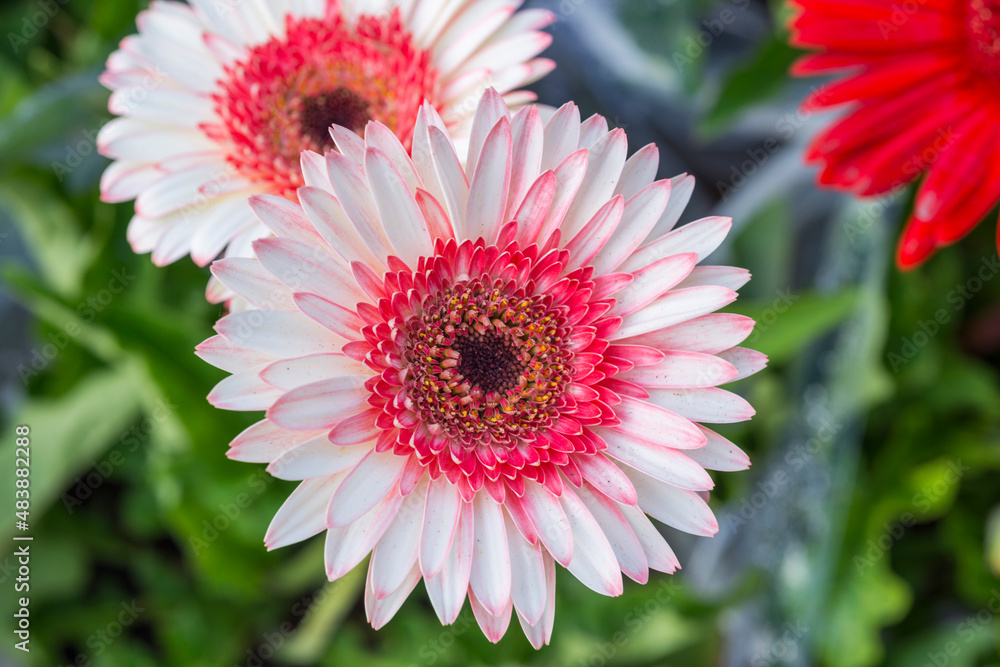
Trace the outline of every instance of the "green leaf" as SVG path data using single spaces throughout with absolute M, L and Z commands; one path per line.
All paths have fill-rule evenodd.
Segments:
M 43 160 L 39 150 L 47 146 L 54 150 L 43 163 L 59 162 L 71 172 L 79 164 L 77 160 L 96 156 L 96 135 L 106 116 L 107 92 L 97 81 L 97 71 L 85 71 L 41 88 L 20 102 L 12 113 L 0 120 L 0 169 L 21 162 Z
M 715 134 L 721 131 L 742 111 L 754 104 L 763 101 L 779 92 L 787 84 L 785 74 L 800 52 L 789 46 L 784 36 L 779 35 L 768 40 L 747 64 L 734 70 L 724 83 L 712 108 L 702 120 L 699 129 L 706 134 Z
M 63 491 L 72 485 L 75 477 L 82 474 L 109 445 L 124 434 L 128 425 L 139 413 L 141 376 L 133 365 L 124 363 L 110 369 L 93 372 L 66 394 L 58 398 L 40 398 L 28 401 L 11 420 L 13 424 L 30 426 L 30 511 L 32 519 L 38 519 Z M 5 476 L 9 481 L 5 488 L 14 489 L 14 438 L 3 438 L 2 459 L 8 463 Z M 0 524 L 0 535 L 10 535 L 13 531 L 13 513 L 6 513 Z M 93 474 L 103 479 L 103 474 L 95 470 Z
M 811 342 L 831 330 L 851 313 L 858 299 L 858 293 L 850 289 L 832 294 L 806 293 L 795 293 L 788 289 L 778 289 L 773 298 L 749 302 L 735 302 L 730 310 L 754 318 L 758 325 L 744 344 L 769 355 L 772 363 L 780 363 L 794 358 Z
M 75 214 L 62 200 L 50 190 L 33 181 L 23 178 L 5 177 L 0 185 L 0 215 L 18 227 L 46 281 L 64 298 L 77 296 L 87 269 L 93 261 L 98 250 L 91 237 L 81 233 Z

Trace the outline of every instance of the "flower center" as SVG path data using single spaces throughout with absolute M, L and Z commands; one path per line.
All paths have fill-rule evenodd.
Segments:
M 569 375 L 568 365 L 572 355 L 564 346 L 561 315 L 551 312 L 549 299 L 543 295 L 529 295 L 523 290 L 485 276 L 448 287 L 426 298 L 421 314 L 410 318 L 405 328 L 411 332 L 404 356 L 409 361 L 409 396 L 422 420 L 465 442 L 509 442 L 549 423 Z
M 472 388 L 486 394 L 493 393 L 500 394 L 514 388 L 526 366 L 516 355 L 516 346 L 509 340 L 489 330 L 486 334 L 472 333 L 456 338 L 451 348 L 459 354 L 457 373 L 471 384 Z
M 344 353 L 365 363 L 377 374 L 368 381 L 369 404 L 376 411 L 377 451 L 413 457 L 435 480 L 442 475 L 457 486 L 467 501 L 483 486 L 501 503 L 507 487 L 520 497 L 526 478 L 561 490 L 562 470 L 570 479 L 581 479 L 574 457 L 592 454 L 607 447 L 589 428 L 620 423 L 611 406 L 620 401 L 614 392 L 596 384 L 632 365 L 604 354 L 611 347 L 607 337 L 617 329 L 622 319 L 608 315 L 614 299 L 594 296 L 593 267 L 579 268 L 563 274 L 570 252 L 533 244 L 523 248 L 515 241 L 517 223 L 511 223 L 496 246 L 477 241 L 435 240 L 434 255 L 420 258 L 414 271 L 396 257 L 387 258 L 390 270 L 381 277 L 371 268 L 352 267 L 374 304 L 358 304 L 357 314 L 366 324 L 361 331 L 364 339 L 345 344 Z M 550 241 L 558 243 L 558 231 Z
M 304 100 L 299 122 L 302 133 L 317 145 L 326 148 L 333 148 L 329 128 L 334 124 L 343 126 L 357 133 L 361 133 L 370 117 L 370 104 L 357 94 L 346 88 L 339 88 L 331 92 L 321 93 Z
M 967 23 L 968 47 L 972 66 L 982 74 L 1000 82 L 1000 0 L 970 0 L 968 7 Z
M 323 19 L 286 17 L 286 34 L 250 48 L 244 59 L 229 66 L 213 98 L 219 122 L 203 125 L 201 130 L 225 149 L 229 162 L 248 180 L 266 186 L 268 192 L 296 199 L 295 190 L 304 184 L 299 165 L 303 149 L 323 153 L 334 148 L 328 129 L 333 122 L 360 133 L 370 119 L 386 124 L 408 149 L 420 104 L 425 98 L 434 104 L 438 94 L 437 73 L 431 66 L 431 52 L 418 49 L 405 29 L 398 9 L 385 16 L 362 16 L 353 26 L 338 14 Z

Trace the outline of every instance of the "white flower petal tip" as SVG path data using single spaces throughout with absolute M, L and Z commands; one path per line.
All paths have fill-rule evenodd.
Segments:
M 376 629 L 389 621 L 421 579 L 440 622 L 454 623 L 467 600 L 488 640 L 499 641 L 515 616 L 533 647 L 552 640 L 557 563 L 599 595 L 622 595 L 625 577 L 644 584 L 652 571 L 675 572 L 680 563 L 652 519 L 697 536 L 712 536 L 720 529 L 708 501 L 714 483 L 707 471 L 745 470 L 750 460 L 737 446 L 703 425 L 748 420 L 754 408 L 728 387 L 765 367 L 766 356 L 740 346 L 754 325 L 747 317 L 714 312 L 732 301 L 747 274 L 739 268 L 698 265 L 724 238 L 730 220 L 712 217 L 673 228 L 693 184 L 689 177 L 654 182 L 656 150 L 646 148 L 627 160 L 625 135 L 597 116 L 582 122 L 572 103 L 546 117 L 533 108 L 512 113 L 498 92 L 483 94 L 465 141 L 456 141 L 434 107 L 421 107 L 410 153 L 383 125 L 367 124 L 363 137 L 335 128 L 339 151 L 301 160 L 311 183 L 299 189 L 299 203 L 266 194 L 250 203 L 272 236 L 252 241 L 255 258 L 229 257 L 212 265 L 218 281 L 249 306 L 220 319 L 214 336 L 197 347 L 198 356 L 232 374 L 214 389 L 209 400 L 227 410 L 265 410 L 265 418 L 236 437 L 227 455 L 235 460 L 264 463 L 273 476 L 302 482 L 273 520 L 264 543 L 270 550 L 326 531 L 325 570 L 332 581 L 371 556 L 365 595 L 366 616 Z
M 300 186 L 330 186 L 322 155 L 336 149 L 361 164 L 362 133 L 371 121 L 387 122 L 401 154 L 420 141 L 417 117 L 422 104 L 434 109 L 432 120 L 461 144 L 467 144 L 471 117 L 487 80 L 512 104 L 524 104 L 534 97 L 519 89 L 552 70 L 553 61 L 536 56 L 548 46 L 552 36 L 540 31 L 555 19 L 551 12 L 536 10 L 515 11 L 520 3 L 498 3 L 493 0 L 410 0 L 390 6 L 361 0 L 238 3 L 226 8 L 195 0 L 192 6 L 156 1 L 136 18 L 138 33 L 127 37 L 109 58 L 99 81 L 110 90 L 109 109 L 116 117 L 99 132 L 97 150 L 114 161 L 101 179 L 102 202 L 135 201 L 136 218 L 129 230 L 129 240 L 136 253 L 152 253 L 152 262 L 160 267 L 189 255 L 202 267 L 219 255 L 250 257 L 250 241 L 278 230 L 260 225 L 253 214 L 266 218 L 248 197 L 267 194 L 296 203 Z

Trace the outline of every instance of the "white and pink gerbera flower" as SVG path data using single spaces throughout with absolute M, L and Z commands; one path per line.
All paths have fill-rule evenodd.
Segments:
M 731 220 L 709 217 L 671 231 L 693 189 L 690 175 L 654 182 L 659 152 L 650 144 L 627 160 L 626 134 L 597 115 L 582 123 L 576 105 L 566 104 L 543 123 L 537 108 L 527 106 L 511 116 L 500 95 L 490 90 L 475 113 L 467 155 L 456 152 L 444 120 L 424 104 L 414 126 L 412 159 L 388 129 L 373 122 L 362 138 L 337 128 L 338 152 L 308 156 L 298 204 L 277 196 L 253 197 L 253 209 L 274 236 L 254 242 L 256 259 L 230 258 L 213 263 L 213 274 L 253 307 L 224 317 L 197 351 L 203 359 L 231 373 L 208 397 L 215 406 L 233 410 L 267 410 L 267 417 L 234 439 L 228 456 L 241 461 L 268 462 L 271 475 L 301 482 L 275 516 L 264 541 L 271 550 L 325 531 L 328 578 L 340 578 L 371 553 L 366 594 L 368 619 L 378 629 L 392 617 L 421 578 L 442 623 L 454 623 L 466 597 L 487 638 L 498 642 L 515 611 L 528 638 L 536 648 L 550 641 L 557 562 L 597 592 L 613 596 L 623 592 L 622 574 L 645 583 L 650 569 L 672 573 L 679 563 L 648 515 L 685 532 L 712 536 L 718 525 L 705 500 L 713 484 L 705 469 L 743 470 L 750 462 L 738 448 L 701 424 L 746 420 L 755 413 L 743 398 L 717 387 L 762 369 L 766 357 L 738 346 L 754 325 L 748 317 L 712 312 L 733 301 L 750 274 L 736 267 L 696 266 L 727 235 Z
M 140 34 L 127 37 L 110 57 L 100 81 L 113 91 L 108 108 L 120 117 L 105 125 L 98 138 L 99 151 L 115 160 L 102 177 L 101 198 L 109 203 L 137 199 L 127 238 L 136 252 L 152 252 L 153 263 L 164 266 L 190 253 L 196 264 L 206 265 L 228 246 L 227 256 L 251 256 L 250 243 L 268 232 L 255 218 L 247 202 L 248 196 L 267 193 L 292 198 L 303 183 L 299 160 L 302 149 L 323 153 L 334 147 L 328 130 L 333 123 L 359 133 L 372 119 L 386 125 L 409 147 L 419 105 L 426 99 L 437 109 L 456 141 L 468 134 L 469 120 L 484 89 L 493 85 L 515 106 L 535 99 L 532 93 L 515 90 L 552 70 L 553 62 L 534 57 L 548 46 L 551 36 L 538 31 L 554 18 L 544 9 L 514 13 L 523 0 L 191 0 L 191 4 L 156 0 L 136 19 Z M 227 296 L 216 284 L 208 292 L 212 302 Z

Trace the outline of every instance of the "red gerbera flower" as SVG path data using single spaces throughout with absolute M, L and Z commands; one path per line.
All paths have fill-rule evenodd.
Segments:
M 819 183 L 867 197 L 894 190 L 926 173 L 897 250 L 897 263 L 903 270 L 917 266 L 941 246 L 956 242 L 974 228 L 1000 199 L 1000 23 L 1000 0 L 909 0 L 891 3 L 886 0 L 793 0 L 800 10 L 792 24 L 792 44 L 821 50 L 800 59 L 793 68 L 793 74 L 843 73 L 844 77 L 813 94 L 804 104 L 811 109 L 851 104 L 850 112 L 816 138 L 807 151 L 807 161 L 821 165 Z

